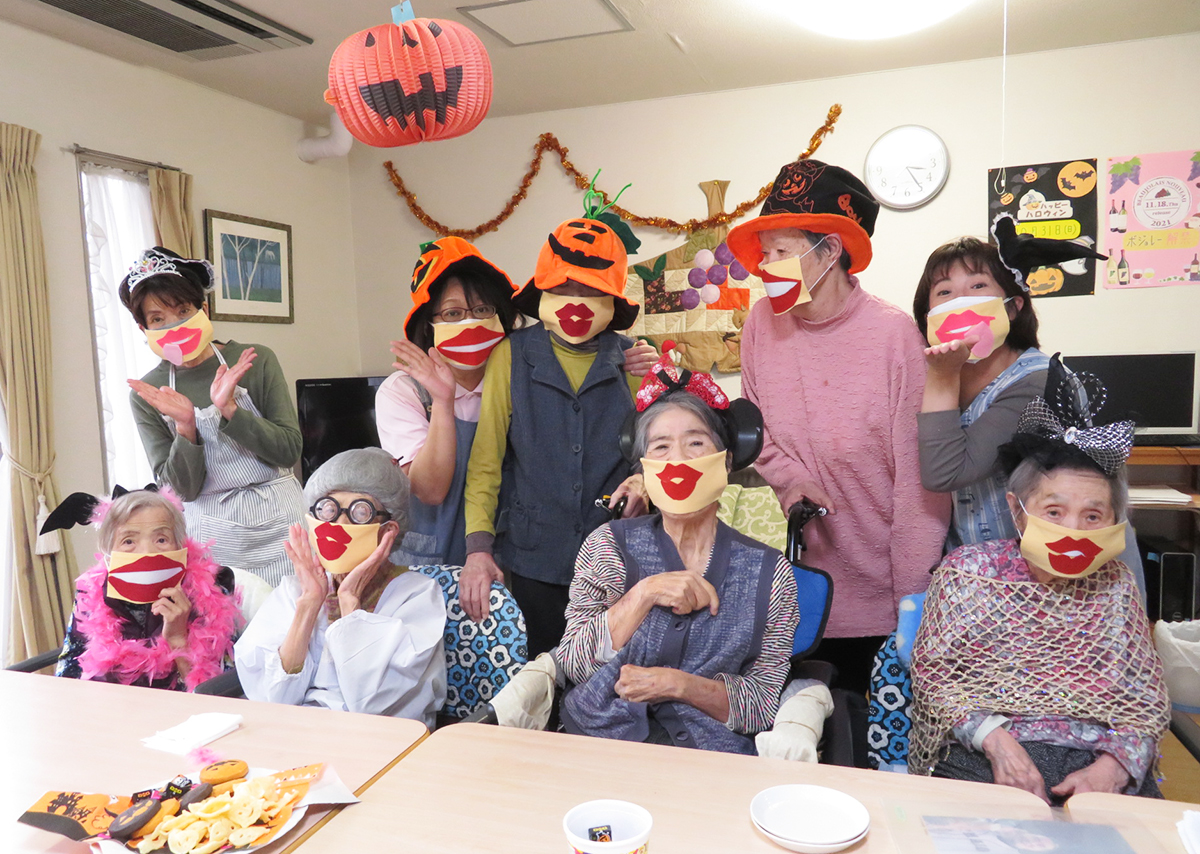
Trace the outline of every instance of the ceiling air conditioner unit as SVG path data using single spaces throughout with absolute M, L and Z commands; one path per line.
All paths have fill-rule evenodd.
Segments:
M 312 39 L 228 0 L 41 0 L 43 3 L 154 44 L 194 60 L 212 60 L 312 44 Z

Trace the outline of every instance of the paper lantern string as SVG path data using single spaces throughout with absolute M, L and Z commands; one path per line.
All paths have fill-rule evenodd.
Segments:
M 568 150 L 551 132 L 540 134 L 534 149 L 534 156 L 518 187 L 499 214 L 474 228 L 464 229 L 453 228 L 435 219 L 425 210 L 397 172 L 391 161 L 384 162 L 384 167 L 391 182 L 415 218 L 427 228 L 440 236 L 455 236 L 473 240 L 486 233 L 496 231 L 526 198 L 531 184 L 540 171 L 543 157 L 547 149 L 557 153 L 562 169 L 572 177 L 580 190 L 587 190 L 592 183 L 568 158 Z M 770 183 L 760 189 L 756 197 L 743 202 L 732 211 L 719 213 L 703 220 L 693 219 L 681 222 L 665 217 L 646 217 L 635 214 L 615 204 L 616 198 L 611 204 L 611 209 L 628 222 L 638 226 L 654 228 L 671 232 L 688 234 L 728 224 L 742 217 L 766 199 L 772 187 Z M 806 149 L 796 160 L 808 159 L 819 148 L 825 136 L 832 131 L 842 111 L 840 103 L 830 107 L 824 124 L 814 132 Z M 600 190 L 596 191 L 606 201 L 608 196 Z

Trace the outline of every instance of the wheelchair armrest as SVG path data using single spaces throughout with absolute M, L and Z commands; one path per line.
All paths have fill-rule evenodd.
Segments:
M 236 669 L 232 669 L 202 683 L 195 689 L 194 693 L 239 698 L 244 698 L 244 693 Z
M 811 679 L 821 682 L 827 686 L 831 685 L 837 674 L 837 668 L 830 662 L 807 660 L 793 663 L 789 676 L 789 681 L 796 679 Z
M 1170 730 L 1196 760 L 1200 762 L 1200 726 L 1186 713 L 1176 710 L 1172 710 L 1171 717 Z
M 45 652 L 8 666 L 5 669 L 10 671 L 32 673 L 43 669 L 56 663 L 60 655 L 60 650 L 56 649 L 51 651 Z
M 476 723 L 488 725 L 498 725 L 498 719 L 495 710 L 491 704 L 488 703 L 481 706 L 461 720 L 462 723 Z

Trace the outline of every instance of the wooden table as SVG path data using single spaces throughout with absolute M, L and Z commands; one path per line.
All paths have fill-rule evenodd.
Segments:
M 460 723 L 440 730 L 421 743 L 364 794 L 362 803 L 348 807 L 303 843 L 299 854 L 357 851 L 436 852 L 567 852 L 561 820 L 569 808 L 591 799 L 616 798 L 637 802 L 653 814 L 650 854 L 713 852 L 778 854 L 783 850 L 754 830 L 749 815 L 750 800 L 761 789 L 784 783 L 812 783 L 838 788 L 861 800 L 872 814 L 871 832 L 849 852 L 928 851 L 921 815 L 973 815 L 1001 818 L 1050 819 L 1051 809 L 1034 795 L 1013 788 L 684 749 Z
M 226 712 L 244 716 L 241 728 L 209 745 L 222 757 L 243 759 L 253 767 L 284 769 L 319 762 L 328 763 L 349 788 L 359 794 L 428 732 L 418 721 L 107 684 L 0 670 L 0 755 L 8 766 L 0 778 L 0 852 L 85 852 L 88 846 L 17 822 L 17 818 L 48 790 L 66 790 L 127 794 L 190 770 L 184 757 L 146 748 L 139 739 L 183 722 L 193 713 Z M 266 849 L 277 852 L 291 849 L 303 833 L 329 818 L 329 810 L 305 816 L 300 830 Z
M 1116 823 L 1130 839 L 1139 833 L 1148 834 L 1169 854 L 1187 854 L 1175 826 L 1186 810 L 1200 811 L 1200 804 L 1099 793 L 1083 793 L 1073 797 L 1068 801 L 1067 808 L 1072 819 L 1105 823 Z

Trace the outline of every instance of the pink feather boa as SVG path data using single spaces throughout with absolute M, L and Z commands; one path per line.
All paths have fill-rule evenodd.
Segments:
M 86 640 L 86 648 L 79 658 L 83 679 L 113 678 L 124 685 L 143 677 L 151 682 L 165 678 L 174 671 L 176 659 L 182 658 L 192 665 L 184 681 L 187 690 L 192 691 L 201 683 L 222 673 L 226 657 L 232 654 L 234 636 L 241 623 L 240 595 L 228 596 L 216 583 L 217 566 L 206 550 L 193 540 L 187 539 L 188 562 L 181 587 L 193 606 L 186 647 L 178 651 L 172 649 L 161 634 L 149 639 L 126 639 L 122 633 L 123 620 L 104 602 L 107 568 L 102 558 L 77 580 L 75 627 Z

